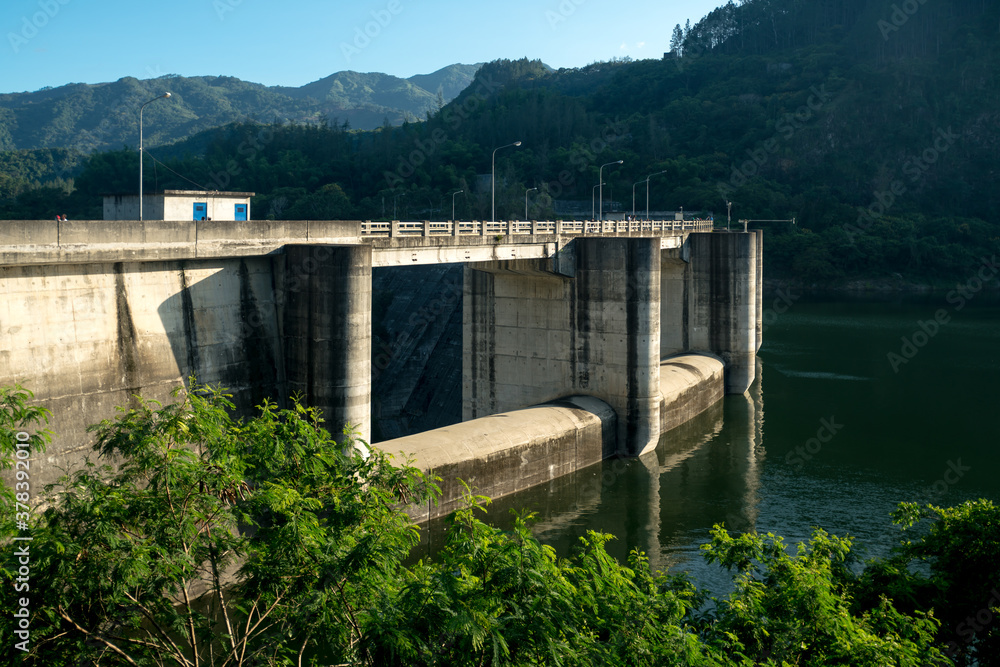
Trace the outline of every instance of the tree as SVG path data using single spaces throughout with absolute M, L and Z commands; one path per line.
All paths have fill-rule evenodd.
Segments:
M 942 622 L 937 641 L 946 647 L 946 653 L 957 665 L 1000 665 L 1000 527 L 1000 508 L 987 499 L 962 502 L 958 507 L 944 508 L 931 505 L 922 508 L 915 503 L 902 503 L 893 514 L 893 521 L 904 528 L 906 536 L 889 558 L 869 562 L 857 586 L 858 609 L 871 607 L 876 596 L 889 594 L 900 608 L 933 609 Z
M 701 665 L 708 666 L 945 665 L 953 656 L 969 664 L 996 664 L 997 564 L 1000 560 L 1000 509 L 983 500 L 948 509 L 902 504 L 893 518 L 907 528 L 930 519 L 917 541 L 905 541 L 889 559 L 870 561 L 859 575 L 851 541 L 816 529 L 810 541 L 789 554 L 780 537 L 714 529 L 704 556 L 734 573 L 732 594 L 723 599 L 710 598 L 683 576 L 651 571 L 645 555 L 635 552 L 622 564 L 605 550 L 611 535 L 588 532 L 575 555 L 563 560 L 531 535 L 531 512 L 519 512 L 509 533 L 488 525 L 475 516 L 489 500 L 467 491 L 465 506 L 452 515 L 445 546 L 433 561 L 404 564 L 419 534 L 402 507 L 435 498 L 434 483 L 414 468 L 394 466 L 386 455 L 352 438 L 338 446 L 315 411 L 296 403 L 284 410 L 265 402 L 247 423 L 231 418 L 232 404 L 222 390 L 193 384 L 166 407 L 137 398 L 115 418 L 93 426 L 100 465 L 91 462 L 56 485 L 44 515 L 31 526 L 29 590 L 2 587 L 4 609 L 30 608 L 30 638 L 19 648 L 7 643 L 8 664 L 214 667 L 248 665 Z M 15 434 L 45 420 L 44 411 L 29 405 L 31 392 L 16 388 L 0 392 L 0 445 L 8 454 L 27 438 Z M 20 619 L 3 613 L 0 632 L 12 638 Z M 3 561 L 5 578 L 13 577 L 16 557 L 8 542 Z M 953 624 L 965 644 L 944 646 Z M 40 448 L 47 437 L 44 431 L 26 437 Z
M 680 24 L 676 24 L 670 40 L 670 50 L 678 57 L 682 56 L 683 48 L 684 34 Z
M 17 522 L 28 518 L 18 514 L 30 511 L 24 507 L 31 505 L 39 490 L 31 486 L 30 458 L 36 453 L 44 452 L 46 446 L 51 440 L 51 431 L 36 428 L 49 422 L 49 410 L 30 404 L 34 394 L 17 384 L 13 387 L 0 387 L 0 470 L 13 470 L 11 487 L 4 483 L 0 489 L 0 540 L 6 541 L 17 533 Z M 4 588 L 14 577 L 17 567 L 12 563 L 4 562 L 1 570 Z
M 918 611 L 911 616 L 901 613 L 883 596 L 871 610 L 852 611 L 853 585 L 851 539 L 836 537 L 816 528 L 809 543 L 798 545 L 794 556 L 787 554 L 781 537 L 752 533 L 732 536 L 721 526 L 715 526 L 711 543 L 702 546 L 708 562 L 716 562 L 734 572 L 735 591 L 726 599 L 718 601 L 706 638 L 725 649 L 726 654 L 748 660 L 748 664 L 828 666 L 833 665 L 878 667 L 889 664 L 918 666 L 947 663 L 934 641 L 939 622 L 930 614 Z
M 145 401 L 94 427 L 101 466 L 91 462 L 61 482 L 33 536 L 31 594 L 33 615 L 30 651 L 24 664 L 53 665 L 88 662 L 117 665 L 208 665 L 291 664 L 313 654 L 330 664 L 363 658 L 357 646 L 373 601 L 398 585 L 400 563 L 418 538 L 415 526 L 397 507 L 408 502 L 426 502 L 434 490 L 416 469 L 392 466 L 386 456 L 375 449 L 364 459 L 365 446 L 353 440 L 342 448 L 323 428 L 318 413 L 296 403 L 286 411 L 265 402 L 259 415 L 245 424 L 230 418 L 231 403 L 221 390 L 198 386 L 187 392 L 178 391 L 176 403 L 163 407 Z M 10 616 L 4 613 L 3 628 L 9 630 Z M 5 604 L 14 595 L 5 587 Z

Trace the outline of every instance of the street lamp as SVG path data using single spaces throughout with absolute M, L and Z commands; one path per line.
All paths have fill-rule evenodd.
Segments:
M 521 145 L 522 141 L 517 141 L 510 144 L 493 149 L 492 157 L 491 180 L 491 188 L 492 210 L 491 221 L 495 223 L 495 153 L 500 149 L 513 146 L 518 147 Z
M 528 220 L 528 192 L 539 190 L 536 186 L 535 188 L 531 188 L 526 190 L 525 195 L 525 220 Z
M 397 201 L 399 197 L 406 196 L 407 193 L 403 192 L 404 193 L 399 193 L 394 195 L 393 211 L 393 220 L 397 220 L 396 213 L 397 215 Z
M 452 194 L 453 203 L 452 220 L 454 223 L 455 219 L 455 197 L 456 195 L 464 192 L 464 190 L 460 190 L 453 193 Z
M 139 160 L 140 164 L 139 185 L 139 220 L 143 221 L 143 109 L 149 104 L 159 99 L 163 99 L 171 97 L 171 93 L 167 92 L 162 95 L 152 99 L 140 106 L 139 129 L 140 138 L 139 145 Z
M 600 206 L 601 214 L 600 219 L 603 220 L 603 180 L 602 171 L 604 166 L 608 166 L 614 164 L 623 164 L 623 160 L 617 160 L 619 161 L 611 162 L 607 163 L 601 166 L 599 170 L 600 202 Z
M 645 181 L 638 181 L 640 182 L 633 183 L 632 189 L 632 193 L 633 205 L 632 213 L 633 219 L 635 216 L 635 186 L 639 184 L 639 183 L 643 183 Z
M 666 170 L 654 173 L 647 176 L 645 180 L 646 182 L 646 220 L 650 219 L 649 218 L 649 181 L 652 176 L 659 175 L 667 172 Z
M 727 209 L 727 231 L 729 231 L 731 222 L 731 210 L 732 202 L 728 200 L 726 201 Z
M 596 191 L 598 187 L 605 183 L 600 183 L 594 186 L 592 190 L 592 220 L 596 220 Z

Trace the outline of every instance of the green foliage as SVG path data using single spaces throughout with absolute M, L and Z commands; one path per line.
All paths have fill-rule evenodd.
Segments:
M 768 232 L 765 275 L 825 286 L 860 278 L 920 281 L 943 286 L 969 277 L 981 259 L 1000 252 L 1000 231 L 994 219 L 1000 196 L 992 181 L 997 131 L 988 107 L 1000 91 L 992 74 L 1000 65 L 1000 41 L 992 27 L 1000 20 L 1000 6 L 975 0 L 925 4 L 887 37 L 879 26 L 893 9 L 873 0 L 750 0 L 721 6 L 690 27 L 674 29 L 671 56 L 661 60 L 615 61 L 552 71 L 537 60 L 500 60 L 485 64 L 458 97 L 441 108 L 435 95 L 425 110 L 427 121 L 394 127 L 387 113 L 371 107 L 383 127 L 369 132 L 352 131 L 356 117 L 339 120 L 305 101 L 404 95 L 412 85 L 454 82 L 472 72 L 442 72 L 421 83 L 345 72 L 298 89 L 258 89 L 232 78 L 177 79 L 176 100 L 149 108 L 151 131 L 197 133 L 187 141 L 154 151 L 181 178 L 158 165 L 145 172 L 155 188 L 231 189 L 257 192 L 257 217 L 389 219 L 396 202 L 400 219 L 445 219 L 451 191 L 465 191 L 456 206 L 457 217 L 481 219 L 492 212 L 490 191 L 479 186 L 479 176 L 490 173 L 492 149 L 520 139 L 522 147 L 498 154 L 496 204 L 500 219 L 523 216 L 525 190 L 538 187 L 537 214 L 553 215 L 558 201 L 585 210 L 601 164 L 623 159 L 622 168 L 606 171 L 605 197 L 627 211 L 632 185 L 659 171 L 648 191 L 651 210 L 705 210 L 720 216 L 728 199 L 737 219 L 797 219 L 797 225 L 761 223 Z M 75 218 L 100 216 L 98 192 L 134 189 L 134 167 L 126 168 L 127 154 L 91 158 L 62 210 Z M 176 113 L 203 104 L 223 115 L 246 108 L 245 117 L 274 119 L 269 125 L 246 120 L 211 131 L 201 121 L 177 124 Z M 0 201 L 0 216 L 7 218 L 56 213 L 42 201 Z M 273 96 L 281 94 L 307 106 L 278 113 Z M 116 84 L 149 96 L 145 83 L 125 78 Z M 26 184 L 0 180 L 0 190 L 22 191 Z M 87 104 L 98 105 L 104 92 L 90 91 Z M 122 140 L 133 141 L 133 120 Z M 46 100 L 66 93 L 48 90 Z
M 934 610 L 942 625 L 938 640 L 947 646 L 947 654 L 959 665 L 1000 665 L 1000 521 L 1000 508 L 988 500 L 966 501 L 957 507 L 945 508 L 928 505 L 923 508 L 914 503 L 901 503 L 892 519 L 905 529 L 904 538 L 889 558 L 868 564 L 858 586 L 858 606 L 870 605 L 872 597 L 884 591 L 903 607 Z
M 921 612 L 908 616 L 898 611 L 889 600 L 882 598 L 872 610 L 852 614 L 851 540 L 828 535 L 820 529 L 815 530 L 809 544 L 798 544 L 794 557 L 789 555 L 780 537 L 751 533 L 733 537 L 720 526 L 715 526 L 712 543 L 703 546 L 708 561 L 718 563 L 735 572 L 736 591 L 720 602 L 710 636 L 732 654 L 753 664 L 842 665 L 879 667 L 886 664 L 913 665 L 937 664 L 944 658 L 934 643 L 938 622 L 932 615 Z
M 398 594 L 385 595 L 378 605 L 365 646 L 377 665 L 580 665 L 611 664 L 650 665 L 700 665 L 719 664 L 700 643 L 688 623 L 690 611 L 701 600 L 687 579 L 651 573 L 645 557 L 633 551 L 628 568 L 609 555 L 604 546 L 611 536 L 591 532 L 581 540 L 580 553 L 570 560 L 559 560 L 551 547 L 541 545 L 531 534 L 529 526 L 533 513 L 516 514 L 513 529 L 507 534 L 482 522 L 474 515 L 489 499 L 468 495 L 466 506 L 452 516 L 446 545 L 433 563 L 420 563 L 411 570 L 407 586 Z
M 516 513 L 512 530 L 503 532 L 476 518 L 489 499 L 467 493 L 465 505 L 452 515 L 445 546 L 433 560 L 403 565 L 419 533 L 401 507 L 433 500 L 437 488 L 415 468 L 394 466 L 384 453 L 368 449 L 348 432 L 344 444 L 330 437 L 316 411 L 295 403 L 287 410 L 266 402 L 249 422 L 233 421 L 228 397 L 222 390 L 194 385 L 166 407 L 137 398 L 115 418 L 94 426 L 97 458 L 52 487 L 48 509 L 32 525 L 30 590 L 15 592 L 10 583 L 16 562 L 8 542 L 4 554 L 3 608 L 19 608 L 24 595 L 32 612 L 29 654 L 6 647 L 13 664 L 198 665 L 720 665 L 898 665 L 997 664 L 998 564 L 1000 560 L 1000 509 L 984 499 L 949 509 L 902 504 L 893 517 L 911 536 L 888 558 L 857 564 L 850 541 L 818 530 L 790 553 L 779 536 L 752 534 L 733 535 L 716 525 L 704 557 L 733 572 L 733 591 L 723 599 L 711 598 L 684 577 L 651 571 L 645 555 L 634 551 L 625 565 L 607 554 L 608 534 L 588 533 L 574 556 L 564 559 L 531 536 L 531 512 Z M 31 393 L 18 387 L 0 392 L 0 446 L 8 456 L 16 447 L 16 431 L 31 431 L 46 419 L 45 411 L 30 404 Z M 40 451 L 50 434 L 38 429 L 28 439 Z M 2 635 L 11 638 L 15 618 L 0 616 Z
M 51 431 L 38 427 L 48 423 L 50 413 L 47 409 L 32 405 L 33 393 L 19 385 L 11 387 L 0 387 L 0 471 L 14 470 L 10 475 L 12 484 L 3 484 L 0 491 L 0 541 L 5 542 L 17 533 L 16 526 L 17 514 L 25 508 L 17 506 L 17 494 L 27 493 L 32 500 L 30 507 L 34 505 L 39 489 L 33 487 L 30 480 L 31 476 L 30 459 L 45 451 L 46 446 L 51 440 Z M 0 566 L 0 584 L 8 589 L 17 567 L 5 561 Z M 20 451 L 26 453 L 29 458 L 16 455 Z
M 164 408 L 143 401 L 96 426 L 97 450 L 104 465 L 90 463 L 60 483 L 49 508 L 32 533 L 32 651 L 23 664 L 67 665 L 67 659 L 115 664 L 235 665 L 292 663 L 306 652 L 328 656 L 331 662 L 358 659 L 359 617 L 398 575 L 399 563 L 418 538 L 414 525 L 396 508 L 400 503 L 425 502 L 433 490 L 416 469 L 395 467 L 378 451 L 363 459 L 352 445 L 340 446 L 323 428 L 316 412 L 297 404 L 285 411 L 265 402 L 258 416 L 245 424 L 231 420 L 229 398 L 219 390 L 197 386 Z

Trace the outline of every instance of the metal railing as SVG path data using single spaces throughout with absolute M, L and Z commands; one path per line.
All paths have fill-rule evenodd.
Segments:
M 362 221 L 360 234 L 364 237 L 390 237 L 474 236 L 557 234 L 577 236 L 584 235 L 682 232 L 687 231 L 711 231 L 714 225 L 712 220 L 653 220 L 631 221 L 618 220 L 600 221 L 505 221 L 499 222 L 477 221 L 448 221 L 384 222 Z

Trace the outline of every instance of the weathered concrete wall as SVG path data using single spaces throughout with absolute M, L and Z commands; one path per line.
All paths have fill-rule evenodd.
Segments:
M 282 336 L 288 392 L 303 395 L 306 404 L 321 409 L 325 419 L 336 434 L 339 424 L 351 423 L 366 441 L 371 439 L 371 311 L 372 249 L 368 246 L 286 245 L 283 292 L 285 299 Z
M 755 326 L 756 338 L 755 353 L 759 352 L 763 339 L 763 233 L 762 229 L 753 230 L 755 237 L 756 246 L 755 250 L 756 254 L 756 263 L 754 293 L 756 304 L 756 319 Z
M 661 251 L 660 354 L 661 358 L 681 353 L 690 349 L 689 334 L 688 272 L 689 264 L 679 251 Z
M 375 268 L 373 272 L 372 437 L 376 443 L 462 422 L 462 342 L 463 266 L 458 263 L 428 266 Z
M 665 433 L 689 421 L 722 399 L 725 393 L 724 372 L 724 364 L 721 359 L 712 356 L 687 354 L 670 358 L 661 362 L 659 379 L 661 396 L 660 425 L 661 433 Z
M 236 404 L 245 411 L 265 397 L 281 396 L 282 355 L 278 347 L 278 318 L 272 282 L 274 258 L 255 258 L 199 261 L 0 267 L 0 385 L 19 383 L 34 392 L 38 403 L 52 411 L 51 429 L 57 436 L 42 460 L 33 465 L 33 480 L 40 486 L 61 476 L 63 467 L 74 469 L 93 442 L 85 427 L 115 415 L 114 407 L 127 404 L 133 394 L 168 402 L 171 391 L 193 374 L 202 382 L 219 383 L 233 390 Z
M 44 221 L 4 221 L 0 226 L 0 266 L 47 265 L 73 263 L 134 262 L 201 259 L 220 257 L 248 257 L 278 253 L 284 245 L 295 243 L 358 243 L 360 235 L 361 221 L 270 221 L 266 220 L 232 221 Z
M 730 394 L 743 394 L 750 386 L 755 376 L 755 358 L 757 347 L 758 309 L 757 250 L 759 236 L 754 233 L 738 233 L 717 232 L 691 234 L 688 239 L 690 250 L 690 264 L 686 274 L 686 288 L 688 328 L 688 351 L 715 353 L 726 362 L 726 392 Z
M 416 521 L 424 521 L 448 514 L 460 505 L 464 491 L 458 480 L 463 480 L 477 493 L 497 498 L 546 482 L 601 460 L 615 452 L 616 420 L 614 409 L 601 401 L 587 396 L 572 396 L 556 402 L 493 415 L 406 437 L 379 443 L 379 448 L 391 454 L 413 459 L 416 466 L 441 478 L 442 497 L 437 505 L 412 506 L 407 510 Z
M 622 453 L 635 456 L 654 447 L 659 436 L 660 285 L 660 240 L 655 238 L 577 239 L 572 243 L 575 262 L 572 279 L 550 273 L 531 262 L 500 262 L 468 268 L 465 282 L 463 419 L 469 419 L 544 402 L 569 394 L 590 394 L 610 404 L 619 416 L 618 441 Z

